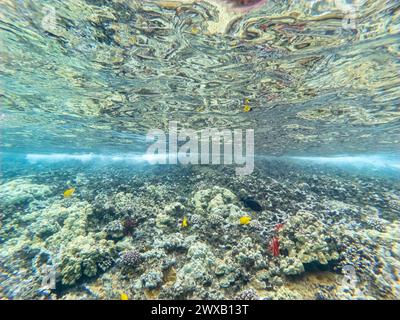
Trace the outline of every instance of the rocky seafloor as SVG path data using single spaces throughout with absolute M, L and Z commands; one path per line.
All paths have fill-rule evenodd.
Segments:
M 310 167 L 302 170 L 289 163 L 266 163 L 249 176 L 235 176 L 233 168 L 213 166 L 173 167 L 162 166 L 133 171 L 128 168 L 95 168 L 44 169 L 35 173 L 4 176 L 0 190 L 1 229 L 0 234 L 0 299 L 120 299 L 123 293 L 132 299 L 400 299 L 400 183 L 398 179 L 363 175 L 337 170 L 322 170 Z M 46 265 L 56 269 L 56 287 L 53 291 L 41 287 Z M 354 268 L 353 283 L 346 282 L 344 272 L 350 266 Z M 70 197 L 64 197 L 63 191 L 73 186 L 77 191 Z M 247 225 L 239 223 L 244 215 L 252 219 Z

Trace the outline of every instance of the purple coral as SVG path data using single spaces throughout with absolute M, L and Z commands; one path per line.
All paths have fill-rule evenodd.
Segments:
M 142 257 L 140 253 L 139 252 L 135 250 L 131 250 L 124 253 L 121 258 L 121 264 L 126 267 L 132 268 L 137 266 L 142 261 Z
M 260 300 L 260 298 L 257 294 L 257 292 L 253 289 L 248 289 L 241 292 L 236 296 L 235 295 L 234 300 Z
M 132 236 L 134 231 L 134 229 L 136 226 L 136 221 L 130 217 L 128 217 L 124 219 L 122 223 L 123 229 L 124 236 L 125 235 Z
M 238 9 L 241 11 L 246 12 L 257 8 L 263 5 L 268 1 L 266 0 L 220 0 L 223 2 L 231 4 L 234 8 Z
M 233 5 L 242 6 L 249 6 L 257 4 L 261 2 L 266 2 L 262 0 L 227 0 L 226 1 L 235 4 Z

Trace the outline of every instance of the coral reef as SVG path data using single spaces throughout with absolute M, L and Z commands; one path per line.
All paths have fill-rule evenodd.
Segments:
M 235 300 L 259 300 L 259 296 L 257 294 L 256 290 L 252 289 L 248 289 L 241 292 L 235 297 Z
M 289 166 L 283 168 L 271 166 L 269 170 L 260 170 L 245 179 L 206 168 L 149 172 L 135 175 L 126 182 L 127 172 L 114 172 L 110 179 L 105 172 L 88 175 L 79 174 L 79 197 L 64 198 L 61 193 L 52 197 L 48 187 L 44 194 L 34 192 L 42 183 L 31 181 L 36 187 L 30 190 L 23 206 L 18 205 L 22 189 L 14 188 L 16 195 L 11 194 L 7 196 L 0 234 L 1 274 L 7 274 L 0 291 L 5 297 L 68 299 L 119 299 L 120 292 L 127 292 L 132 299 L 341 299 L 395 298 L 399 296 L 399 223 L 395 216 L 396 207 L 394 197 L 386 192 L 379 193 L 377 186 L 370 196 L 370 185 L 382 185 L 381 190 L 394 190 L 397 182 L 373 179 L 367 184 L 365 176 L 354 186 L 354 178 L 327 173 L 315 175 L 309 172 L 300 174 Z M 57 293 L 39 288 L 45 266 L 54 266 L 57 276 Z M 343 282 L 343 269 L 354 267 L 357 282 L 353 288 Z M 263 210 L 253 210 L 242 199 L 256 199 Z M 102 191 L 96 192 L 89 187 L 97 181 L 102 181 Z M 107 187 L 114 179 L 120 179 L 116 187 Z M 245 224 L 240 222 L 242 217 L 248 217 Z M 182 221 L 187 218 L 187 225 L 183 228 Z M 183 183 L 175 184 L 175 179 L 180 179 Z M 22 283 L 21 277 L 29 280 Z
M 280 231 L 280 236 L 281 250 L 287 250 L 287 258 L 283 260 L 281 266 L 285 274 L 294 274 L 304 272 L 304 264 L 318 263 L 322 265 L 327 265 L 329 261 L 339 260 L 339 240 L 342 233 L 336 228 L 326 228 L 320 218 L 312 213 L 307 211 L 299 211 L 294 216 L 289 218 L 285 223 L 284 227 Z
M 22 178 L 17 178 L 19 179 L 12 180 L 3 184 L 0 193 L 0 208 L 4 208 L 11 205 L 16 206 L 25 204 L 36 199 L 41 199 L 47 196 L 51 193 L 51 189 L 48 185 L 44 184 L 37 184 L 28 179 Z
M 60 267 L 61 271 L 62 283 L 68 285 L 73 284 L 83 276 L 92 277 L 96 275 L 101 268 L 103 272 L 107 268 L 115 255 L 113 242 L 102 239 L 96 239 L 90 236 L 79 236 L 72 240 L 63 250 L 61 254 L 61 260 Z
M 126 252 L 121 256 L 121 264 L 126 267 L 133 268 L 137 266 L 142 261 L 142 257 L 140 253 L 134 250 Z

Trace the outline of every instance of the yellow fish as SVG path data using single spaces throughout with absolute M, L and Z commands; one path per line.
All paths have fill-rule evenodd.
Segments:
M 251 218 L 247 216 L 244 216 L 240 218 L 240 224 L 242 225 L 246 225 L 250 223 L 251 219 Z
M 244 103 L 243 110 L 244 112 L 248 112 L 252 110 L 251 109 L 249 102 L 250 104 L 250 101 L 247 97 L 245 100 L 244 98 Z
M 249 105 L 250 101 L 248 98 L 245 98 L 244 101 L 243 111 L 246 112 L 248 112 L 252 110 L 251 106 Z
M 244 103 L 243 110 L 244 112 L 248 112 L 252 110 L 252 107 L 251 109 L 249 102 L 250 104 L 250 100 L 246 98 L 245 100 L 244 98 Z
M 129 298 L 127 294 L 125 293 L 121 293 L 120 296 L 120 300 L 129 300 Z
M 182 222 L 181 226 L 184 228 L 188 226 L 188 221 L 187 217 L 184 217 L 183 221 Z
M 252 110 L 252 108 L 247 104 L 245 104 L 243 108 L 244 113 L 245 112 L 248 112 Z
M 71 189 L 67 189 L 66 192 L 65 190 L 63 194 L 65 198 L 69 198 L 70 197 L 74 194 L 75 190 L 75 188 L 69 188 Z

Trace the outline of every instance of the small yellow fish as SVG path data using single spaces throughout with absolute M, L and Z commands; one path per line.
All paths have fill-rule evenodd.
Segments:
M 244 216 L 240 218 L 240 224 L 242 225 L 246 225 L 250 223 L 251 219 L 249 216 Z
M 191 33 L 194 34 L 198 34 L 199 33 L 199 29 L 195 27 L 194 26 L 191 30 Z
M 244 112 L 248 112 L 252 110 L 251 106 L 249 105 L 250 101 L 248 98 L 245 98 L 244 101 L 244 105 L 243 110 Z
M 188 221 L 187 217 L 184 217 L 183 221 L 182 222 L 181 227 L 185 228 L 186 227 L 188 226 Z
M 120 300 L 129 300 L 129 298 L 127 294 L 125 293 L 121 293 L 120 296 Z
M 74 194 L 75 190 L 75 188 L 69 188 L 71 189 L 67 189 L 66 192 L 65 190 L 63 194 L 65 198 L 69 198 L 70 197 Z
M 244 105 L 243 110 L 244 112 L 248 112 L 252 110 L 252 109 L 249 105 L 245 104 L 247 105 Z

